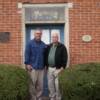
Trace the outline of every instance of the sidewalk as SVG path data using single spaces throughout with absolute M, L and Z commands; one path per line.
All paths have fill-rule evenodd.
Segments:
M 43 100 L 49 100 L 49 98 L 47 97 L 43 97 Z

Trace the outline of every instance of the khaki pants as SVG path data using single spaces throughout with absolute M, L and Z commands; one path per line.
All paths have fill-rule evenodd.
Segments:
M 59 87 L 58 75 L 56 74 L 57 70 L 56 68 L 50 68 L 49 66 L 48 71 L 48 82 L 49 94 L 50 100 L 61 100 L 61 96 L 60 92 Z
M 30 81 L 29 90 L 31 98 L 31 100 L 42 100 L 43 86 L 43 80 L 44 74 L 44 70 L 34 70 L 34 69 L 30 72 L 28 72 L 30 76 Z

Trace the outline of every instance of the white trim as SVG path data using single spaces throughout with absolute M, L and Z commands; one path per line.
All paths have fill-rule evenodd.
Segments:
M 25 4 L 22 6 L 26 8 L 35 7 L 65 7 L 70 8 L 70 5 L 73 3 L 65 3 L 59 4 L 55 3 L 57 4 Z
M 69 47 L 69 8 L 72 8 L 73 7 L 73 3 L 65 3 L 67 4 L 63 3 L 65 4 L 24 4 L 22 9 L 23 9 L 22 12 L 22 30 L 23 36 L 22 34 L 23 40 L 22 47 L 23 45 L 22 49 L 23 47 L 22 52 L 23 52 L 22 55 L 23 59 L 22 57 L 23 61 L 22 59 L 22 64 L 24 64 L 24 59 L 25 45 L 25 38 L 26 40 L 25 31 L 25 9 L 24 8 L 29 7 L 38 7 L 36 6 L 41 7 L 45 7 L 43 6 L 48 7 L 65 7 L 65 22 L 62 22 L 65 24 L 64 31 L 64 44 L 66 45 L 68 53 L 68 62 L 67 67 L 69 67 L 70 61 Z M 55 24 L 57 24 L 56 21 Z M 30 24 L 32 24 L 31 22 Z M 35 22 L 34 24 L 36 24 Z M 49 24 L 51 24 L 50 22 Z
M 20 2 L 17 3 L 17 8 L 20 9 L 22 8 L 22 3 Z
M 69 9 L 67 8 L 65 8 L 65 16 L 66 20 L 65 18 L 66 23 L 65 21 L 64 35 L 64 43 L 67 49 L 68 55 L 68 61 L 67 66 L 68 68 L 70 63 L 70 59 L 69 46 Z
M 73 8 L 73 3 L 67 3 L 67 8 Z
M 24 66 L 24 60 L 25 48 L 25 44 L 26 46 L 25 41 L 26 37 L 25 26 L 25 9 L 22 9 L 22 54 L 21 52 L 22 56 L 22 63 Z
M 52 23 L 60 24 L 64 24 L 66 22 L 64 21 L 44 21 L 46 22 L 42 21 L 33 21 L 29 22 L 31 21 L 26 21 L 25 24 L 35 24 L 39 23 L 40 24 L 45 24 L 43 23 L 48 24 L 54 24 Z

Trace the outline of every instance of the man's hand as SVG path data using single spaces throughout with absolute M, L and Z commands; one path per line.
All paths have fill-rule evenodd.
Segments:
M 60 74 L 64 69 L 62 66 L 60 69 Z
M 56 70 L 54 74 L 55 74 L 55 78 L 56 77 L 65 69 L 62 67 L 61 68 Z
M 26 69 L 31 72 L 32 70 L 32 66 L 30 65 L 26 65 Z

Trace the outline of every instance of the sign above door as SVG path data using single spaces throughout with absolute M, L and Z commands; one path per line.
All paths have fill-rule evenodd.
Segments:
M 65 6 L 59 7 L 49 7 L 45 6 L 47 7 L 43 6 L 39 7 L 41 6 L 37 7 L 39 6 L 35 7 L 37 6 L 34 7 L 34 6 L 30 7 L 26 7 L 25 10 L 25 23 L 33 23 L 31 22 L 37 23 L 46 22 L 44 23 L 49 22 L 57 22 L 55 23 L 59 22 L 57 23 L 61 22 L 64 23 L 65 21 Z

